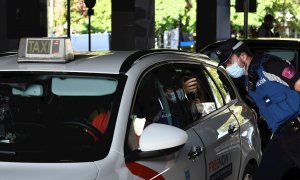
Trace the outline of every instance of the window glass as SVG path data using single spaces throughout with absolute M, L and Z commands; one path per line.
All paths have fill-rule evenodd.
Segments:
M 219 59 L 214 50 L 211 50 L 202 52 L 204 54 L 208 56 L 209 57 L 211 57 L 209 58 L 216 62 L 219 63 L 220 60 Z
M 213 96 L 216 103 L 216 107 L 219 108 L 223 106 L 224 104 L 222 96 L 218 88 L 215 83 L 211 77 L 207 72 L 205 72 L 206 80 L 207 78 L 210 87 L 212 91 Z M 218 75 L 213 73 L 212 76 L 213 77 L 217 76 Z
M 230 83 L 223 73 L 215 68 L 213 67 L 208 67 L 210 66 L 206 67 L 208 71 L 214 79 L 221 92 L 222 96 L 223 96 L 226 103 L 228 103 L 233 99 L 235 99 L 235 94 L 233 89 Z
M 128 142 L 129 146 L 131 150 L 139 149 L 138 140 L 137 140 L 142 133 L 144 128 L 148 125 L 152 123 L 159 123 L 166 124 L 180 128 L 184 129 L 184 128 L 191 120 L 191 116 L 190 112 L 186 108 L 187 96 L 181 85 L 179 80 L 173 67 L 169 65 L 166 65 L 153 70 L 142 79 L 138 88 L 136 97 L 132 112 L 130 117 L 131 123 Z
M 9 153 L 1 153 L 2 161 L 49 162 L 66 162 L 93 161 L 104 157 L 109 151 L 117 112 L 119 107 L 120 99 L 120 95 L 124 85 L 126 77 L 117 75 L 102 74 L 92 75 L 77 73 L 68 73 L 22 72 L 1 72 L 0 78 L 0 151 Z M 10 154 L 18 154 L 14 157 Z
M 277 56 L 283 59 L 289 61 L 295 68 L 296 66 L 296 60 L 298 59 L 298 55 L 297 51 L 293 50 L 274 49 L 251 49 L 254 54 L 268 54 Z
M 180 64 L 176 64 L 175 67 L 178 79 L 179 79 L 180 83 L 186 94 L 188 102 L 187 103 L 188 108 L 191 112 L 193 121 L 197 120 L 202 117 L 216 110 L 216 105 L 212 91 L 209 87 L 209 84 L 203 71 L 200 65 L 192 65 Z
M 51 89 L 54 94 L 64 96 L 102 96 L 111 94 L 115 92 L 117 87 L 117 82 L 115 79 L 103 78 L 89 78 L 75 77 L 77 78 L 71 77 L 63 77 L 65 78 L 57 77 L 53 77 L 52 80 L 52 87 Z

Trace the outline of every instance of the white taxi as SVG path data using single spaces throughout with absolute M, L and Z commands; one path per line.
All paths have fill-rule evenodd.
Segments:
M 177 51 L 155 50 L 132 52 L 116 52 L 73 54 L 69 39 L 47 38 L 25 38 L 21 40 L 18 54 L 0 57 L 0 180 L 131 180 L 137 179 L 174 180 L 245 180 L 251 178 L 261 159 L 260 142 L 255 113 L 242 101 L 235 87 L 222 68 L 218 68 L 207 56 Z M 190 80 L 194 82 L 189 87 L 186 82 Z

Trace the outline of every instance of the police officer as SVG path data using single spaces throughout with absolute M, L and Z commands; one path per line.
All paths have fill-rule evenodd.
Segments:
M 300 74 L 286 61 L 278 57 L 270 55 L 261 55 L 253 56 L 248 47 L 241 41 L 232 38 L 229 39 L 221 46 L 215 52 L 220 60 L 219 64 L 225 67 L 229 75 L 233 78 L 239 78 L 245 74 L 245 81 L 244 85 L 249 95 L 255 102 L 259 109 L 260 114 L 263 116 L 272 132 L 273 136 L 271 140 L 264 151 L 260 165 L 253 180 L 279 180 L 289 168 L 296 166 L 300 167 L 300 81 Z

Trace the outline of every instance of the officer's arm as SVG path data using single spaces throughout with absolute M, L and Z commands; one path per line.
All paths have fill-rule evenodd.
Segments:
M 288 84 L 290 88 L 294 88 L 294 90 L 300 92 L 300 73 L 288 62 L 284 60 L 280 59 L 276 58 L 278 59 L 272 59 L 272 61 L 268 61 L 268 63 L 264 65 L 267 72 L 273 74 L 278 77 L 284 82 Z
M 300 92 L 300 79 L 298 79 L 295 84 L 294 87 L 295 90 L 299 92 Z

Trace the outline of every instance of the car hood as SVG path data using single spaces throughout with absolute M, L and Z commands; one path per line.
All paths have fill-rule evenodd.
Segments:
M 15 162 L 17 163 L 7 162 L 0 162 L 0 169 L 1 179 L 14 180 L 42 180 L 40 179 L 47 180 L 69 180 L 67 179 L 74 180 L 95 180 L 98 172 L 97 168 L 93 162 L 77 163 L 23 163 Z

